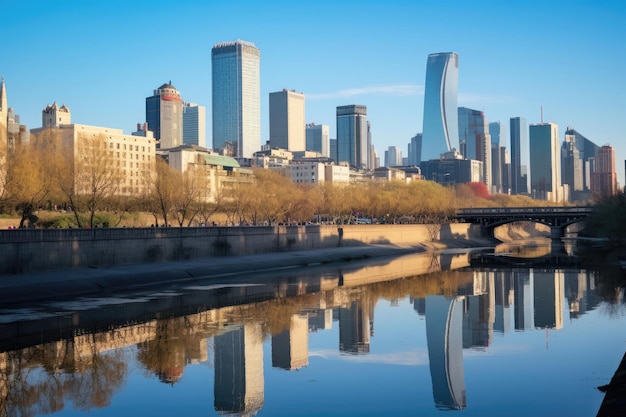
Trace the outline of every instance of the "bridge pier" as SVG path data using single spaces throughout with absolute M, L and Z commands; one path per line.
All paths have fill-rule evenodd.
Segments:
M 557 226 L 553 226 L 550 228 L 551 234 L 551 239 L 554 240 L 558 240 L 562 239 L 565 235 L 565 227 Z

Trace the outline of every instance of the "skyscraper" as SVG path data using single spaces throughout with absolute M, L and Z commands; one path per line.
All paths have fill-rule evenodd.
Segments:
M 385 151 L 385 167 L 389 167 L 400 166 L 402 165 L 402 153 L 399 147 L 395 146 L 389 146 L 388 150 Z
M 222 151 L 231 156 L 251 158 L 253 153 L 261 149 L 260 90 L 260 52 L 253 43 L 238 40 L 231 42 L 218 43 L 212 47 L 212 115 L 213 147 L 215 151 Z
M 7 164 L 8 138 L 8 104 L 6 90 L 4 80 L 4 76 L 2 76 L 0 87 L 0 177 L 5 178 L 7 174 L 8 167 Z M 0 195 L 4 193 L 4 181 L 0 181 Z
M 579 153 L 579 157 L 582 161 L 583 177 L 583 191 L 589 192 L 591 188 L 590 181 L 591 173 L 594 169 L 594 164 L 596 155 L 600 148 L 600 147 L 577 131 L 572 127 L 568 127 L 565 133 L 566 137 L 571 136 L 570 140 L 574 142 L 575 146 Z
M 306 150 L 306 143 L 305 100 L 304 93 L 298 93 L 293 90 L 282 89 L 282 91 L 269 93 L 270 142 L 270 147 L 285 149 L 294 152 Z
M 206 107 L 198 105 L 194 103 L 185 103 L 183 110 L 183 144 L 193 144 L 206 148 Z
M 575 136 L 566 134 L 563 142 L 561 146 L 561 172 L 562 184 L 567 186 L 569 193 L 569 200 L 574 201 L 584 199 L 583 190 L 583 161 L 576 145 Z
M 482 180 L 490 191 L 492 183 L 491 138 L 489 131 L 489 125 L 484 112 L 463 107 L 459 107 L 457 112 L 458 114 L 458 122 L 459 140 L 465 145 L 460 147 L 465 150 L 463 155 L 466 159 L 483 161 L 483 171 Z
M 439 158 L 440 154 L 449 151 L 453 148 L 459 149 L 459 138 L 457 112 L 458 66 L 459 58 L 457 53 L 453 52 L 432 54 L 428 55 L 426 75 L 424 101 L 423 136 L 421 158 L 425 161 Z
M 529 152 L 528 135 L 526 119 L 522 117 L 515 117 L 510 119 L 510 137 L 511 143 L 510 147 L 511 165 L 511 194 L 524 194 L 528 193 L 528 175 L 524 173 L 527 172 L 529 165 Z
M 421 162 L 422 140 L 422 135 L 423 134 L 419 133 L 412 137 L 408 146 L 408 165 L 414 165 L 419 166 Z
M 504 162 L 501 157 L 504 152 L 504 146 L 506 143 L 506 128 L 498 121 L 489 123 L 489 132 L 491 140 L 491 173 L 492 187 L 494 192 L 499 193 L 503 192 L 503 179 L 506 175 L 504 173 Z
M 553 202 L 559 202 L 563 200 L 563 194 L 561 182 L 560 153 L 558 135 L 558 127 L 555 123 L 547 122 L 549 123 L 532 124 L 529 129 L 530 155 L 530 166 L 531 188 L 535 198 L 547 200 Z
M 330 157 L 330 134 L 328 125 L 317 125 L 313 123 L 306 125 L 306 151 L 313 151 L 321 153 L 325 157 Z
M 368 144 L 368 131 L 366 106 L 358 105 L 338 106 L 336 110 L 337 126 L 337 158 L 338 162 L 348 162 L 349 165 L 357 169 L 368 169 L 368 155 L 369 151 Z
M 2 76 L 0 86 L 0 148 L 6 145 L 6 141 L 8 117 L 8 103 L 5 84 L 4 80 L 4 76 Z
M 615 160 L 615 152 L 613 147 L 608 145 L 604 145 L 597 152 L 595 160 L 595 168 L 591 175 L 591 192 L 596 195 L 606 196 L 611 195 L 615 195 L 617 192 L 616 165 Z
M 160 141 L 160 149 L 167 149 L 179 146 L 183 143 L 183 102 L 179 93 L 171 82 L 165 83 L 155 90 L 153 96 L 146 98 L 146 120 L 148 124 L 148 129 L 154 132 L 154 138 Z

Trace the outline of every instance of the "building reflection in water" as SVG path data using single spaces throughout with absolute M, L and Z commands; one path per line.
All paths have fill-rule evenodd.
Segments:
M 562 270 L 551 270 L 536 269 L 533 271 L 534 281 L 534 322 L 536 328 L 562 329 L 563 325 L 563 309 L 564 287 L 564 274 Z
M 304 367 L 308 365 L 308 342 L 309 320 L 307 314 L 296 314 L 291 316 L 290 328 L 278 334 L 272 336 L 271 344 L 272 352 L 272 366 L 288 370 L 295 370 Z
M 214 404 L 216 412 L 223 414 L 254 415 L 263 407 L 264 401 L 263 341 L 262 329 L 260 324 L 249 323 L 234 326 L 224 333 L 214 337 L 214 366 L 215 370 L 214 389 Z
M 430 368 L 434 399 L 436 407 L 442 409 L 457 410 L 466 408 L 466 393 L 463 366 L 463 330 L 462 326 L 464 297 L 428 296 L 425 301 L 426 325 L 426 331 Z
M 349 308 L 338 308 L 339 324 L 339 348 L 340 352 L 355 354 L 360 354 L 369 353 L 370 349 L 370 335 L 373 330 L 373 326 L 370 320 L 370 309 L 358 302 L 352 301 Z
M 46 381 L 34 387 L 16 377 L 25 369 L 40 366 L 44 369 L 56 369 L 69 375 L 85 373 L 91 362 L 109 360 L 102 352 L 137 344 L 138 361 L 164 381 L 173 384 L 183 375 L 185 365 L 208 361 L 207 345 L 214 347 L 214 408 L 220 414 L 253 415 L 264 407 L 263 343 L 271 335 L 271 365 L 277 368 L 295 370 L 309 365 L 309 333 L 331 329 L 335 319 L 339 325 L 339 352 L 353 354 L 368 354 L 374 335 L 374 308 L 378 299 L 401 300 L 410 294 L 417 314 L 425 316 L 427 344 L 434 401 L 439 409 L 462 409 L 467 407 L 463 363 L 463 349 L 485 350 L 491 344 L 494 332 L 507 333 L 513 318 L 515 331 L 542 328 L 560 329 L 563 325 L 564 298 L 567 297 L 571 320 L 592 309 L 601 301 L 595 290 L 596 273 L 578 270 L 513 268 L 509 270 L 485 268 L 450 272 L 439 275 L 419 275 L 417 271 L 433 272 L 442 265 L 454 268 L 468 265 L 467 255 L 436 258 L 429 255 L 389 261 L 386 265 L 372 264 L 361 270 L 344 271 L 343 280 L 329 276 L 274 282 L 266 286 L 243 287 L 221 288 L 214 300 L 237 299 L 237 303 L 222 305 L 197 313 L 117 327 L 103 326 L 107 330 L 91 333 L 71 329 L 72 337 L 0 352 L 0 415 L 6 410 L 38 408 L 38 403 L 22 404 L 19 393 L 29 391 L 46 392 Z M 68 358 L 41 354 L 54 348 L 57 352 L 73 352 L 74 361 L 84 364 L 79 367 L 67 367 Z M 108 386 L 121 387 L 124 376 L 119 377 Z M 248 301 L 240 294 L 245 291 L 253 291 L 253 299 Z M 210 299 L 204 294 L 197 303 L 209 303 Z M 278 317 L 281 326 L 272 326 L 270 322 Z M 70 394 L 54 392 L 57 399 Z M 417 273 L 407 277 L 405 270 Z

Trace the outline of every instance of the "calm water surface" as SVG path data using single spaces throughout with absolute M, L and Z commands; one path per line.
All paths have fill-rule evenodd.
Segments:
M 612 284 L 616 270 L 576 266 L 576 260 L 561 253 L 557 259 L 549 256 L 550 249 L 538 247 L 520 254 L 479 257 L 469 253 L 422 254 L 329 267 L 197 282 L 192 285 L 100 298 L 63 300 L 0 310 L 0 416 L 128 416 L 140 414 L 155 416 L 257 415 L 262 416 L 432 416 L 444 414 L 470 416 L 595 416 L 605 395 L 596 388 L 609 382 L 626 350 L 626 311 L 622 289 Z

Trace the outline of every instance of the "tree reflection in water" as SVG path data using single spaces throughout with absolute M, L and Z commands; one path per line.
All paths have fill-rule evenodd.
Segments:
M 104 353 L 99 352 L 97 348 L 96 334 L 90 336 L 91 342 L 89 346 L 76 346 L 72 341 L 51 343 L 2 354 L 6 357 L 6 367 L 0 369 L 0 384 L 5 386 L 0 388 L 0 416 L 33 416 L 39 414 L 49 414 L 63 410 L 66 405 L 66 401 L 70 401 L 75 409 L 86 411 L 96 408 L 103 408 L 110 405 L 112 397 L 124 383 L 127 372 L 127 359 L 123 350 L 116 350 Z

